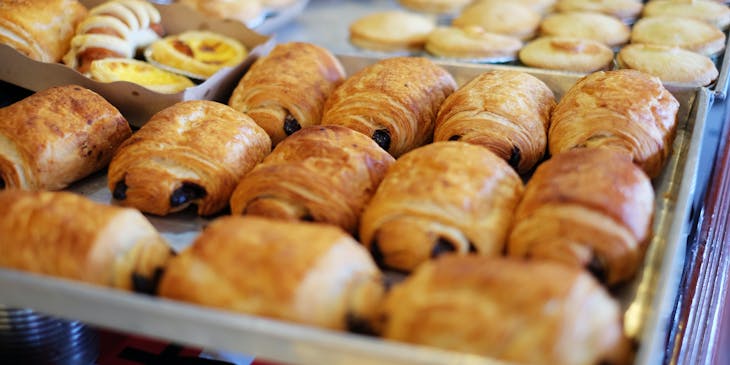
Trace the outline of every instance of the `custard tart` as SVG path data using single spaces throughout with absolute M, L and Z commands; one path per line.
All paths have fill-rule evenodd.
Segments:
M 146 59 L 151 63 L 168 70 L 197 79 L 205 80 L 224 67 L 236 65 L 243 61 L 248 52 L 245 46 L 235 39 L 216 33 L 208 31 L 189 31 L 167 37 L 152 44 L 145 52 Z
M 105 58 L 107 59 L 96 60 L 91 63 L 90 72 L 92 79 L 102 82 L 127 81 L 138 84 L 151 90 L 161 93 L 177 93 L 195 85 L 192 81 L 184 76 L 169 72 L 143 61 L 121 58 Z

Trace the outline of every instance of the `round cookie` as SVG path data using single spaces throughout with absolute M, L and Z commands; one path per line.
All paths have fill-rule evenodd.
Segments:
M 522 46 L 522 42 L 516 38 L 499 34 L 486 32 L 482 28 L 476 27 L 459 28 L 455 27 L 437 27 L 429 36 L 426 42 L 425 49 L 431 54 L 442 57 L 464 59 L 487 62 L 504 62 L 516 59 L 517 53 Z
M 608 69 L 613 61 L 613 51 L 607 46 L 597 41 L 585 39 L 565 37 L 541 37 L 526 44 L 519 52 L 519 58 L 522 63 L 528 66 L 540 68 L 586 73 Z
M 370 14 L 358 19 L 349 26 L 350 42 L 354 45 L 361 48 L 385 52 L 402 50 L 415 51 L 422 49 L 428 35 L 435 27 L 435 21 L 425 16 L 403 11 L 395 10 Z
M 655 16 L 640 19 L 633 27 L 631 34 L 631 43 L 655 44 L 682 48 L 709 56 L 712 56 L 723 50 L 725 46 L 725 34 L 717 28 L 707 23 L 695 19 L 665 16 Z
M 660 78 L 664 82 L 686 83 L 695 86 L 707 86 L 718 77 L 718 71 L 715 65 L 709 57 L 679 48 L 658 45 L 636 44 L 631 44 L 624 47 L 617 55 L 618 67 L 638 70 Z
M 627 43 L 630 37 L 630 29 L 625 23 L 621 22 L 618 18 L 601 13 L 596 12 L 574 11 L 575 12 L 555 13 L 551 14 L 544 18 L 540 26 L 539 31 L 541 36 L 564 36 L 596 40 L 611 47 L 615 47 Z
M 730 23 L 730 8 L 725 4 L 712 1 L 697 1 L 655 0 L 647 3 L 643 11 L 643 17 L 658 16 L 672 16 L 692 18 L 700 20 L 713 25 L 721 29 L 726 29 Z
M 470 6 L 463 10 L 461 14 L 453 20 L 452 25 L 463 28 L 473 26 L 478 26 L 488 32 L 501 34 L 519 38 L 523 40 L 528 39 L 533 37 L 539 25 L 541 17 L 539 13 L 528 6 L 513 2 L 493 0 L 484 0 Z
M 642 11 L 643 5 L 641 1 L 633 0 L 559 0 L 556 6 L 556 11 L 560 12 L 577 11 L 591 11 L 598 12 L 617 17 L 623 22 L 630 23 L 636 19 Z
M 398 4 L 415 11 L 433 13 L 453 13 L 457 12 L 470 3 L 473 0 L 398 0 Z

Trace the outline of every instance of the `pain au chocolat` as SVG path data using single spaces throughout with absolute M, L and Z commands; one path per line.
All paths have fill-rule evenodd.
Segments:
M 430 346 L 494 358 L 510 363 L 550 365 L 622 364 L 629 344 L 622 335 L 620 306 L 607 291 L 588 274 L 581 270 L 549 262 L 532 262 L 496 257 L 447 255 L 423 264 L 403 282 L 393 287 L 387 295 L 381 311 L 381 321 L 376 327 L 385 339 Z
M 161 272 L 172 253 L 165 241 L 143 215 L 137 210 L 95 203 L 82 196 L 67 192 L 31 192 L 20 190 L 0 191 L 0 238 L 0 266 L 20 270 L 59 277 L 127 290 L 134 290 L 151 293 Z
M 432 139 L 435 119 L 439 108 L 444 99 L 456 89 L 456 83 L 449 73 L 426 58 L 418 57 L 396 57 L 381 60 L 359 71 L 347 79 L 330 97 L 326 102 L 322 121 L 323 125 L 341 125 L 355 130 L 373 138 L 377 144 L 396 158 L 404 153 L 424 144 Z
M 172 259 L 160 281 L 159 296 L 257 315 L 339 330 L 358 329 L 372 320 L 383 293 L 381 273 L 365 249 L 338 227 L 314 223 L 286 222 L 257 217 L 226 216 L 213 221 L 202 233 L 191 246 Z
M 447 252 L 462 254 L 473 252 L 483 255 L 498 255 L 502 253 L 514 212 L 524 189 L 522 181 L 517 174 L 504 160 L 485 148 L 459 141 L 433 143 L 416 149 L 400 157 L 389 170 L 363 214 L 360 227 L 360 239 L 382 267 L 404 271 L 410 271 L 423 262 Z
M 258 60 L 244 76 L 234 90 L 229 101 L 231 107 L 247 114 L 269 134 L 274 145 L 303 127 L 320 124 L 325 101 L 333 91 L 345 78 L 345 72 L 339 61 L 328 50 L 310 43 L 292 42 L 277 45 L 268 55 Z
M 264 216 L 287 220 L 299 220 L 323 222 L 336 225 L 351 233 L 356 233 L 361 213 L 394 159 L 367 136 L 342 126 L 310 126 L 298 131 L 278 145 L 268 157 L 241 180 L 232 195 L 230 204 L 232 213 Z
M 48 88 L 0 110 L 0 175 L 0 190 L 4 188 L 17 188 L 29 190 L 59 190 L 80 179 L 107 166 L 113 155 L 122 142 L 131 135 L 131 128 L 121 113 L 101 96 L 92 91 L 76 85 Z
M 521 174 L 529 171 L 542 159 L 547 145 L 547 133 L 551 112 L 556 102 L 552 91 L 540 80 L 524 72 L 508 70 L 492 70 L 479 75 L 450 95 L 441 106 L 436 122 L 434 141 L 458 140 L 486 147 L 505 160 Z
M 549 149 L 551 156 L 575 148 L 607 148 L 625 151 L 631 155 L 634 162 L 638 165 L 652 178 L 659 175 L 671 151 L 676 128 L 679 103 L 676 99 L 662 84 L 658 78 L 635 70 L 624 69 L 612 71 L 597 72 L 584 77 L 568 90 L 553 111 L 548 137 Z
M 87 14 L 87 10 L 78 0 L 2 0 L 0 4 L 0 43 L 6 44 L 32 59 L 43 62 L 59 62 L 69 48 L 69 43 L 74 34 L 76 27 Z
M 578 148 L 561 153 L 540 165 L 527 184 L 525 194 L 516 211 L 507 251 L 509 255 L 534 259 L 546 259 L 589 270 L 601 281 L 609 285 L 613 285 L 633 277 L 641 263 L 650 237 L 654 205 L 654 193 L 650 180 L 640 168 L 632 163 L 630 156 L 624 152 L 607 149 Z
M 221 103 L 200 100 L 180 102 L 157 113 L 138 131 L 122 145 L 110 164 L 108 172 L 108 186 L 117 202 L 123 205 L 134 207 L 148 213 L 164 215 L 181 210 L 192 204 L 196 204 L 199 215 L 210 215 L 218 212 L 226 207 L 231 193 L 240 179 L 270 152 L 271 144 L 268 135 L 247 116 Z

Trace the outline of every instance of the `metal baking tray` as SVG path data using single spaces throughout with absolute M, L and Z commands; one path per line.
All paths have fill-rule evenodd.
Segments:
M 59 317 L 78 320 L 94 325 L 210 349 L 255 355 L 269 360 L 300 364 L 498 364 L 502 362 L 473 355 L 393 342 L 371 337 L 327 330 L 138 294 L 6 269 L 0 269 L 0 304 L 15 307 L 26 307 Z M 690 209 L 696 202 L 695 192 L 700 152 L 713 93 L 705 88 L 670 87 L 680 104 L 677 133 L 670 159 L 661 176 L 655 179 L 656 204 L 652 239 L 643 267 L 632 282 L 614 293 L 623 305 L 626 334 L 637 341 L 639 347 L 636 364 L 657 364 L 662 360 L 684 263 L 687 238 L 690 227 Z M 495 65 L 440 63 L 461 84 L 487 70 L 499 68 L 523 70 L 541 79 L 560 97 L 576 82 L 579 76 L 560 72 Z M 209 220 L 197 217 L 191 209 L 165 217 L 149 217 L 151 221 L 171 243 L 176 251 L 190 244 Z M 111 198 L 103 172 L 79 182 L 68 189 L 98 202 L 111 203 Z M 348 74 L 376 61 L 376 58 L 339 56 Z
M 405 52 L 379 52 L 361 49 L 352 45 L 349 41 L 349 25 L 364 15 L 387 10 L 402 9 L 410 12 L 414 11 L 401 7 L 396 0 L 360 0 L 356 1 L 330 0 L 310 0 L 304 16 L 298 18 L 286 27 L 277 31 L 277 39 L 308 41 L 319 44 L 338 54 L 349 54 L 382 57 L 401 55 L 418 55 L 438 59 L 425 51 L 413 53 Z M 717 80 L 709 87 L 715 94 L 717 98 L 724 99 L 727 93 L 730 76 L 730 51 L 727 47 L 724 51 L 713 59 L 719 72 Z M 450 24 L 453 19 L 453 15 L 426 15 L 434 17 L 438 24 L 445 25 Z M 506 62 L 512 65 L 524 67 L 516 60 Z M 726 45 L 730 44 L 730 39 L 728 39 Z M 724 34 L 728 35 L 727 29 Z

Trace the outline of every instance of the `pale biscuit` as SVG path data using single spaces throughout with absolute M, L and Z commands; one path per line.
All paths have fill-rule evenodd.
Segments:
M 556 11 L 560 12 L 577 11 L 591 11 L 603 13 L 609 15 L 614 16 L 627 23 L 631 23 L 638 17 L 642 10 L 643 6 L 642 1 L 632 0 L 559 0 L 556 6 Z
M 416 51 L 422 49 L 428 35 L 435 27 L 435 21 L 427 16 L 395 10 L 366 15 L 352 23 L 349 29 L 351 43 L 362 48 L 379 51 L 396 51 L 403 50 Z
M 578 72 L 585 73 L 608 69 L 613 61 L 613 51 L 607 46 L 597 41 L 585 39 L 565 37 L 541 37 L 525 45 L 519 52 L 519 58 L 522 63 L 528 66 L 540 68 Z
M 452 25 L 460 27 L 478 26 L 488 32 L 501 34 L 516 37 L 525 40 L 533 37 L 540 22 L 541 16 L 538 12 L 527 6 L 518 3 L 494 0 L 484 0 L 468 7 L 457 17 L 453 20 Z
M 429 35 L 425 47 L 428 52 L 434 55 L 443 57 L 465 59 L 479 60 L 487 62 L 502 62 L 516 59 L 517 53 L 522 46 L 522 42 L 518 38 L 487 32 L 478 27 L 468 27 L 463 29 L 455 27 L 438 27 Z
M 707 23 L 695 19 L 665 16 L 655 16 L 640 19 L 634 26 L 631 33 L 631 43 L 655 44 L 682 48 L 709 56 L 712 56 L 723 50 L 725 46 L 725 34 L 717 28 Z
M 656 16 L 670 16 L 685 17 L 697 19 L 713 25 L 721 29 L 727 28 L 730 23 L 730 8 L 726 5 L 713 1 L 703 1 L 697 0 L 693 1 L 685 0 L 655 0 L 647 3 L 643 11 L 643 17 Z
M 565 36 L 595 40 L 605 44 L 611 47 L 615 47 L 627 43 L 630 37 L 630 28 L 624 23 L 615 17 L 596 12 L 574 11 L 576 12 L 554 13 L 544 18 L 540 26 L 539 31 L 542 36 Z
M 465 6 L 472 2 L 472 0 L 398 0 L 399 4 L 409 9 L 421 12 L 436 13 L 454 13 L 460 11 Z
M 709 84 L 717 78 L 718 71 L 715 65 L 709 57 L 679 48 L 658 45 L 632 44 L 624 47 L 617 55 L 617 62 L 620 67 L 638 70 L 660 78 L 664 82 L 686 83 L 695 86 L 704 86 Z

